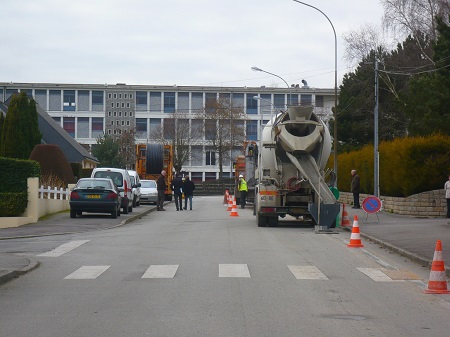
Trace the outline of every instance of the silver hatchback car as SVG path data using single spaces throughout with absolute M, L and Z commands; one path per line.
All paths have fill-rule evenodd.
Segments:
M 141 186 L 140 190 L 141 190 L 140 202 L 143 203 L 152 203 L 156 204 L 158 195 L 157 190 L 156 181 L 154 180 L 140 180 Z

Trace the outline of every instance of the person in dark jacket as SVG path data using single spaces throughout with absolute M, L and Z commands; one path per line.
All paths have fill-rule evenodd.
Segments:
M 351 170 L 352 179 L 351 184 L 351 192 L 353 193 L 354 201 L 354 206 L 351 208 L 358 209 L 360 208 L 359 196 L 360 192 L 360 178 L 355 169 Z
M 188 176 L 186 176 L 182 187 L 185 199 L 185 203 L 184 210 L 188 209 L 187 208 L 187 202 L 189 198 L 190 211 L 191 209 L 192 211 L 192 205 L 193 191 L 195 190 L 195 186 L 194 183 L 190 180 Z
M 182 192 L 183 182 L 181 176 L 181 174 L 177 174 L 175 178 L 173 180 L 171 184 L 171 188 L 174 193 L 174 196 L 176 208 L 177 211 L 181 211 L 183 210 L 182 205 Z
M 163 207 L 165 199 L 165 191 L 167 187 L 166 180 L 165 182 L 166 171 L 162 170 L 160 175 L 157 179 L 156 181 L 157 187 L 158 196 L 157 201 L 157 211 L 166 211 Z

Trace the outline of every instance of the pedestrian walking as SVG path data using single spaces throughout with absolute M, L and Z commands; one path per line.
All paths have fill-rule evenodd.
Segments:
M 352 170 L 351 171 L 352 178 L 351 185 L 351 192 L 353 193 L 354 205 L 352 208 L 357 209 L 361 208 L 360 207 L 359 197 L 360 191 L 360 178 L 355 169 L 354 169 Z
M 165 211 L 164 207 L 163 209 L 165 198 L 165 191 L 167 187 L 166 180 L 165 181 L 166 171 L 162 170 L 160 176 L 158 176 L 157 181 L 156 179 L 158 198 L 157 196 L 157 211 Z
M 444 186 L 445 194 L 447 205 L 447 218 L 450 218 L 450 174 Z
M 193 192 L 195 189 L 195 185 L 189 178 L 189 176 L 185 176 L 185 181 L 184 181 L 182 189 L 184 194 L 185 201 L 184 210 L 187 210 L 187 203 L 189 199 L 189 202 L 190 210 L 192 210 L 192 206 Z
M 241 173 L 239 176 L 238 189 L 240 192 L 240 198 L 241 208 L 244 209 L 246 204 L 246 199 L 248 191 L 248 187 L 243 175 Z
M 171 188 L 174 193 L 174 196 L 176 208 L 177 211 L 181 211 L 183 210 L 182 205 L 182 190 L 183 182 L 180 173 L 177 173 L 171 184 Z

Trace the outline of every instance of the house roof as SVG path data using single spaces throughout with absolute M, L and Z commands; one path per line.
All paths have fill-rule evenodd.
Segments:
M 65 155 L 68 161 L 72 163 L 80 163 L 84 160 L 88 160 L 98 164 L 99 160 L 91 154 L 72 137 L 42 108 L 36 103 L 36 107 L 38 115 L 38 121 L 39 129 L 42 134 L 42 138 L 41 142 L 44 144 L 55 144 L 59 146 Z M 0 102 L 0 109 L 5 115 L 7 111 L 7 104 Z

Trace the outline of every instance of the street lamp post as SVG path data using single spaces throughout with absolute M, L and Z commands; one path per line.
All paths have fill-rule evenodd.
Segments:
M 337 188 L 338 165 L 338 159 L 337 161 L 338 156 L 337 143 L 338 143 L 337 138 L 337 41 L 336 32 L 334 27 L 331 21 L 326 14 L 319 9 L 309 4 L 297 0 L 293 0 L 293 1 L 312 8 L 318 11 L 326 17 L 331 26 L 333 30 L 335 42 L 335 85 L 334 90 L 335 102 L 335 106 L 333 114 L 334 118 L 334 136 L 333 134 L 334 142 L 334 170 L 336 175 L 335 186 Z
M 280 76 L 270 72 L 264 70 L 258 67 L 254 66 L 250 69 L 254 71 L 263 72 L 279 78 L 286 84 L 288 89 L 290 89 L 290 87 L 288 83 Z M 290 90 L 289 95 L 289 104 L 287 105 L 291 105 L 292 103 L 292 94 Z

